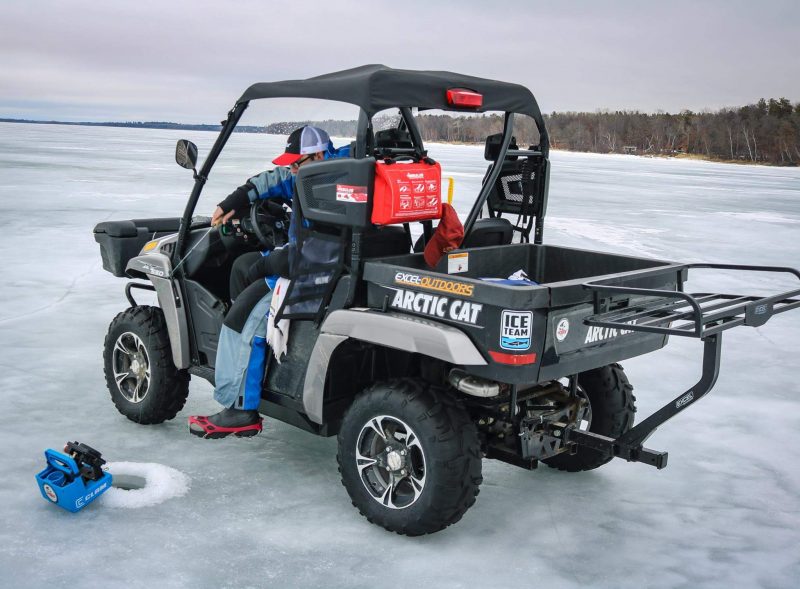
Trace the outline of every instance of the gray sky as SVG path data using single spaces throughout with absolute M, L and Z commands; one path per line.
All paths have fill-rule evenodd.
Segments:
M 752 103 L 761 97 L 784 97 L 800 102 L 800 3 L 795 0 L 660 2 L 630 1 L 560 2 L 461 0 L 457 2 L 358 0 L 271 2 L 263 0 L 148 0 L 99 2 L 95 0 L 0 0 L 0 117 L 70 120 L 161 120 L 202 123 L 218 122 L 246 87 L 253 82 L 307 77 L 374 62 L 400 68 L 447 70 L 524 84 L 533 91 L 544 113 L 556 110 L 638 109 L 644 111 L 716 108 Z M 284 104 L 265 118 L 289 118 L 294 112 Z

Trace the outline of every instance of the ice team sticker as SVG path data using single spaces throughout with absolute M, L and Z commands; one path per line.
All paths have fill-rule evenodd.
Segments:
M 336 201 L 359 203 L 366 203 L 368 199 L 367 188 L 366 186 L 358 186 L 344 185 L 336 184 Z
M 503 310 L 501 316 L 501 328 L 500 345 L 502 349 L 519 351 L 520 350 L 526 350 L 531 347 L 533 314 L 531 311 L 517 311 Z
M 558 323 L 556 329 L 556 338 L 558 342 L 563 342 L 566 338 L 569 332 L 570 325 L 569 324 L 569 320 L 566 318 L 562 318 Z

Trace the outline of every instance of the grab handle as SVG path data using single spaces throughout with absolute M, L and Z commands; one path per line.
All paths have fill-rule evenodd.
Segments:
M 51 449 L 49 449 L 44 452 L 48 465 L 66 474 L 68 477 L 73 478 L 79 474 L 78 465 L 72 458 Z

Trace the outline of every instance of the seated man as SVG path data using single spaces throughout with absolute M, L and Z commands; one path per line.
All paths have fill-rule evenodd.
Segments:
M 215 388 L 214 397 L 225 409 L 211 416 L 190 416 L 189 427 L 191 433 L 206 438 L 219 438 L 233 434 L 240 437 L 256 435 L 262 428 L 262 419 L 258 413 L 266 354 L 266 334 L 267 316 L 272 296 L 271 290 L 277 275 L 288 275 L 288 251 L 295 239 L 294 227 L 289 227 L 289 245 L 266 256 L 257 253 L 241 256 L 245 263 L 234 264 L 231 280 L 233 305 L 225 318 L 219 339 L 215 367 Z M 286 152 L 273 161 L 278 167 L 255 176 L 221 202 L 213 213 L 212 225 L 218 225 L 245 212 L 256 199 L 275 198 L 292 199 L 297 171 L 308 162 L 349 156 L 349 146 L 335 150 L 327 133 L 317 127 L 305 126 L 294 131 L 288 138 Z
M 272 161 L 279 167 L 261 173 L 251 178 L 221 202 L 213 213 L 212 220 L 213 225 L 224 223 L 234 217 L 241 217 L 256 200 L 271 198 L 290 203 L 294 195 L 295 175 L 300 166 L 309 161 L 350 157 L 350 145 L 335 149 L 325 130 L 310 126 L 305 126 L 294 130 L 287 140 L 287 152 Z M 242 291 L 258 277 L 270 276 L 262 271 L 267 260 L 260 260 L 261 255 L 266 257 L 270 252 L 252 252 L 240 255 L 234 263 L 230 280 L 230 297 L 233 301 Z M 295 235 L 290 235 L 290 240 L 294 239 Z

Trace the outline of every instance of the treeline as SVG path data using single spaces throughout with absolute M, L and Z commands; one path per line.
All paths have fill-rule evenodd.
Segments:
M 692 154 L 718 160 L 757 162 L 784 165 L 797 165 L 800 161 L 800 102 L 793 105 L 787 98 L 764 100 L 739 108 L 728 108 L 712 112 L 700 112 L 684 111 L 676 115 L 663 113 L 647 114 L 637 112 L 555 113 L 546 118 L 553 147 L 580 151 L 651 154 Z
M 306 125 L 312 125 L 326 130 L 331 136 L 342 137 L 353 137 L 356 135 L 357 121 L 333 120 L 329 119 L 322 121 L 287 121 L 268 124 L 264 127 L 264 131 L 270 134 L 287 135 L 299 127 Z
M 709 159 L 785 165 L 800 165 L 800 102 L 793 104 L 786 98 L 764 100 L 742 107 L 700 112 L 684 111 L 678 114 L 659 113 L 651 114 L 636 111 L 556 112 L 544 116 L 552 147 L 556 149 L 602 153 L 629 153 L 641 155 L 674 155 L 687 154 Z M 424 141 L 483 143 L 488 135 L 502 132 L 503 116 L 495 114 L 470 116 L 454 116 L 446 114 L 426 114 L 422 112 L 416 118 Z M 301 125 L 310 124 L 324 128 L 334 137 L 355 137 L 357 121 L 329 120 L 320 121 L 297 121 L 273 123 L 265 126 L 238 126 L 237 131 L 286 135 Z M 50 124 L 61 124 L 217 131 L 220 125 L 190 125 L 165 122 L 147 122 L 65 123 L 57 121 L 46 121 Z M 514 134 L 519 146 L 538 144 L 538 132 L 532 118 L 518 115 L 515 120 Z M 373 120 L 375 130 L 395 127 L 399 119 L 397 115 L 377 117 Z M 0 118 L 0 122 L 46 123 L 39 121 Z
M 743 107 L 722 109 L 715 112 L 700 112 L 684 111 L 678 114 L 659 113 L 650 114 L 633 111 L 597 112 L 593 113 L 563 112 L 544 116 L 552 147 L 556 149 L 603 153 L 633 153 L 643 155 L 666 155 L 689 154 L 717 160 L 754 162 L 781 165 L 798 165 L 800 161 L 800 102 L 793 104 L 786 98 L 759 101 Z M 488 134 L 502 132 L 503 118 L 498 115 L 467 117 L 455 117 L 448 115 L 420 115 L 418 119 L 424 140 L 433 141 L 482 142 Z M 516 117 L 514 133 L 520 145 L 538 143 L 538 134 L 532 120 L 527 117 Z
M 287 121 L 268 124 L 263 128 L 264 132 L 272 134 L 282 134 L 287 135 L 299 127 L 306 125 L 310 125 L 325 129 L 332 137 L 355 137 L 357 130 L 357 121 L 353 120 L 338 120 L 326 119 L 328 120 L 316 121 L 307 120 L 303 121 Z M 396 127 L 399 120 L 399 115 L 381 115 L 373 118 L 373 125 L 375 129 L 383 129 L 391 127 Z

